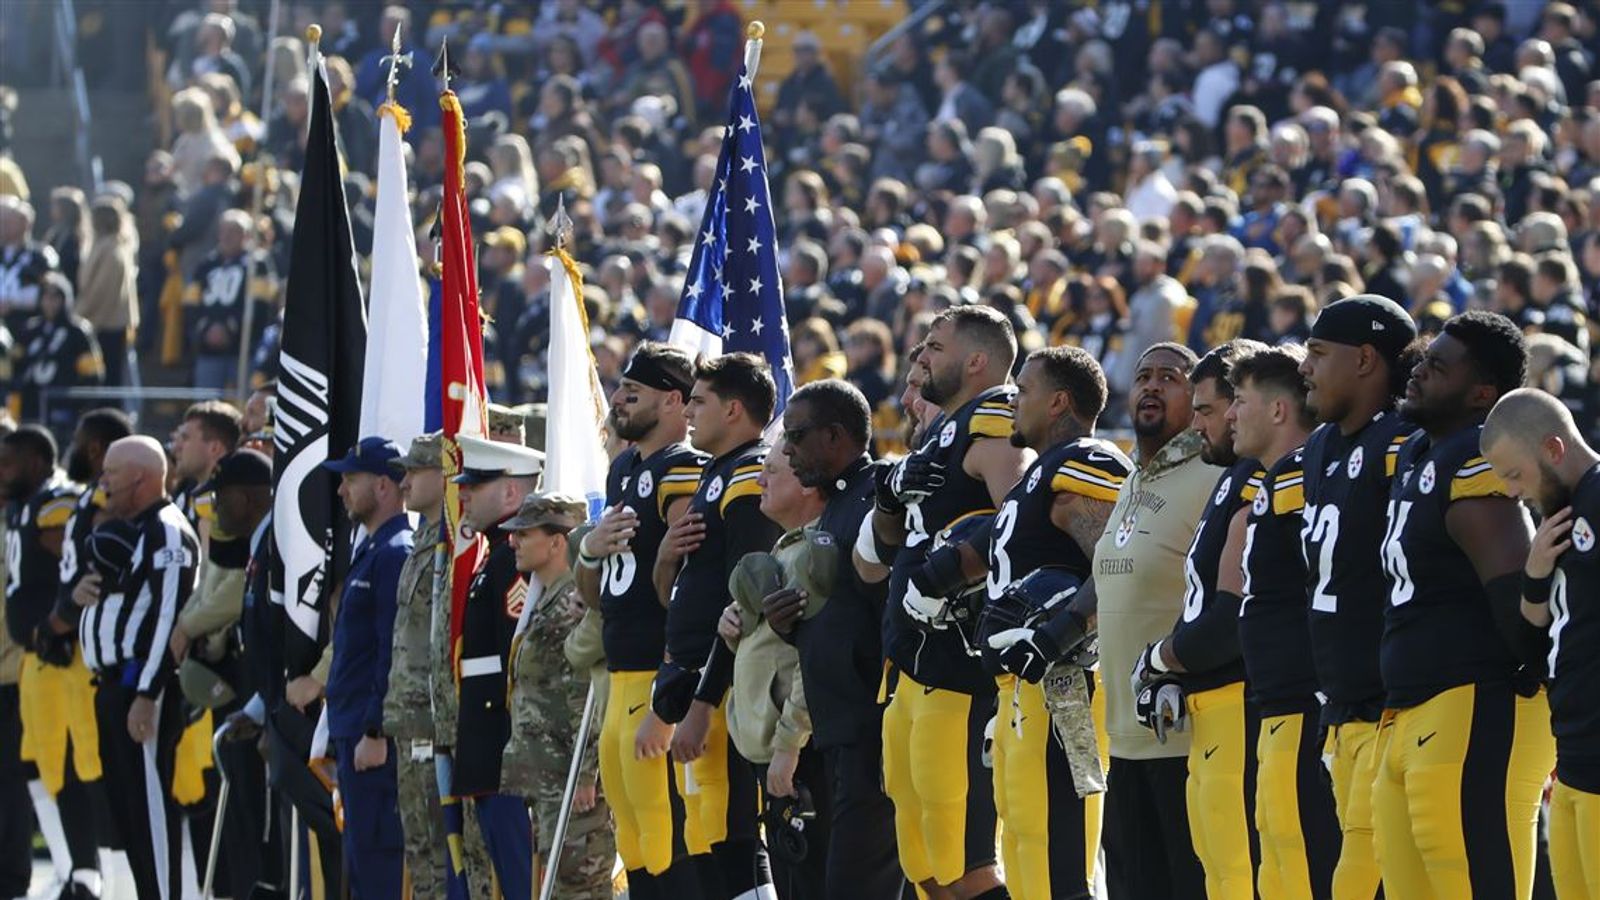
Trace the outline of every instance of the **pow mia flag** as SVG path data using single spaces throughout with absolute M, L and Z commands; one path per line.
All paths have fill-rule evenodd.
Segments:
M 273 602 L 282 604 L 294 628 L 285 630 L 285 658 L 290 677 L 308 672 L 329 634 L 324 610 L 332 590 L 341 582 L 349 562 L 352 531 L 337 495 L 338 476 L 320 467 L 326 460 L 343 456 L 358 440 L 367 325 L 342 177 L 325 71 L 320 53 L 314 50 L 312 105 L 299 200 L 295 215 L 281 346 L 274 439 L 275 469 L 273 525 L 276 547 L 271 583 Z

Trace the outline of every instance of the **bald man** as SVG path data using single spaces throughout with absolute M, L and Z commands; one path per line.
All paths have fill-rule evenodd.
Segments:
M 123 838 L 139 897 L 153 900 L 181 897 L 181 812 L 166 787 L 172 783 L 176 747 L 183 725 L 177 691 L 167 692 L 177 666 L 168 649 L 172 625 L 194 588 L 199 554 L 198 538 L 183 514 L 166 496 L 166 457 L 159 443 L 143 435 L 116 439 L 108 448 L 100 481 L 109 518 L 88 539 L 88 571 L 73 592 L 73 600 L 85 609 L 80 629 L 85 662 L 100 677 L 96 703 L 101 758 L 109 791 L 111 816 Z
M 1567 407 L 1553 396 L 1534 389 L 1518 389 L 1503 396 L 1488 416 L 1481 437 L 1481 449 L 1512 495 L 1534 506 L 1543 518 L 1534 538 L 1522 576 L 1522 614 L 1534 627 L 1550 629 L 1549 690 L 1552 730 L 1556 740 L 1556 781 L 1550 801 L 1550 859 L 1556 893 L 1564 900 L 1600 900 L 1600 857 L 1592 849 L 1600 846 L 1600 691 L 1600 539 L 1600 455 L 1584 442 Z

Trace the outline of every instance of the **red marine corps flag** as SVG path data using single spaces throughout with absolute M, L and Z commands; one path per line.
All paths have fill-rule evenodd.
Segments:
M 475 269 L 474 246 L 463 183 L 465 146 L 464 117 L 456 94 L 447 88 L 440 97 L 446 154 L 444 189 L 440 215 L 441 313 L 441 382 L 444 473 L 446 477 L 445 516 L 450 538 L 448 576 L 451 616 L 451 664 L 458 664 L 462 616 L 469 585 L 483 553 L 483 540 L 464 523 L 461 496 L 452 478 L 462 470 L 462 452 L 457 438 L 463 434 L 481 438 L 487 435 L 487 409 L 481 324 Z

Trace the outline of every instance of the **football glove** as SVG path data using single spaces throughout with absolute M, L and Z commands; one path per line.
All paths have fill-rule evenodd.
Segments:
M 1130 682 L 1132 694 L 1137 697 L 1145 686 L 1169 672 L 1160 657 L 1160 646 L 1164 641 L 1159 640 L 1149 644 L 1139 655 L 1131 673 Z
M 1158 742 L 1164 744 L 1170 731 L 1182 732 L 1187 729 L 1186 711 L 1183 688 L 1175 676 L 1164 676 L 1149 683 L 1136 695 L 1135 714 L 1140 724 L 1152 730 Z
M 908 505 L 922 500 L 945 484 L 946 476 L 942 465 L 914 452 L 904 457 L 888 470 L 877 486 L 876 497 L 878 508 L 889 514 L 902 514 Z
M 947 601 L 942 597 L 926 595 L 913 583 L 907 585 L 902 598 L 902 606 L 907 615 L 923 630 L 942 630 L 948 626 L 949 618 L 946 614 Z
M 1060 648 L 1049 634 L 1039 629 L 1027 628 L 1014 628 L 999 632 L 989 637 L 988 642 L 990 648 L 996 651 L 999 664 L 1004 671 L 1015 675 L 1030 683 L 1037 683 L 1041 681 L 1048 668 L 1061 654 Z
M 920 592 L 929 597 L 947 597 L 954 596 L 967 586 L 970 580 L 962 570 L 961 554 L 959 545 L 946 544 L 929 552 L 924 561 L 911 570 L 909 577 L 911 584 Z

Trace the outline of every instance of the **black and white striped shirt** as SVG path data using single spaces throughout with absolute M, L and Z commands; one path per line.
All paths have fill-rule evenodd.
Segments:
M 80 629 L 86 665 L 97 673 L 116 676 L 143 696 L 159 696 L 176 667 L 167 647 L 175 620 L 196 586 L 199 555 L 199 540 L 181 510 L 169 500 L 163 499 L 132 518 L 138 534 L 126 583 L 110 587 L 100 603 L 85 610 Z

